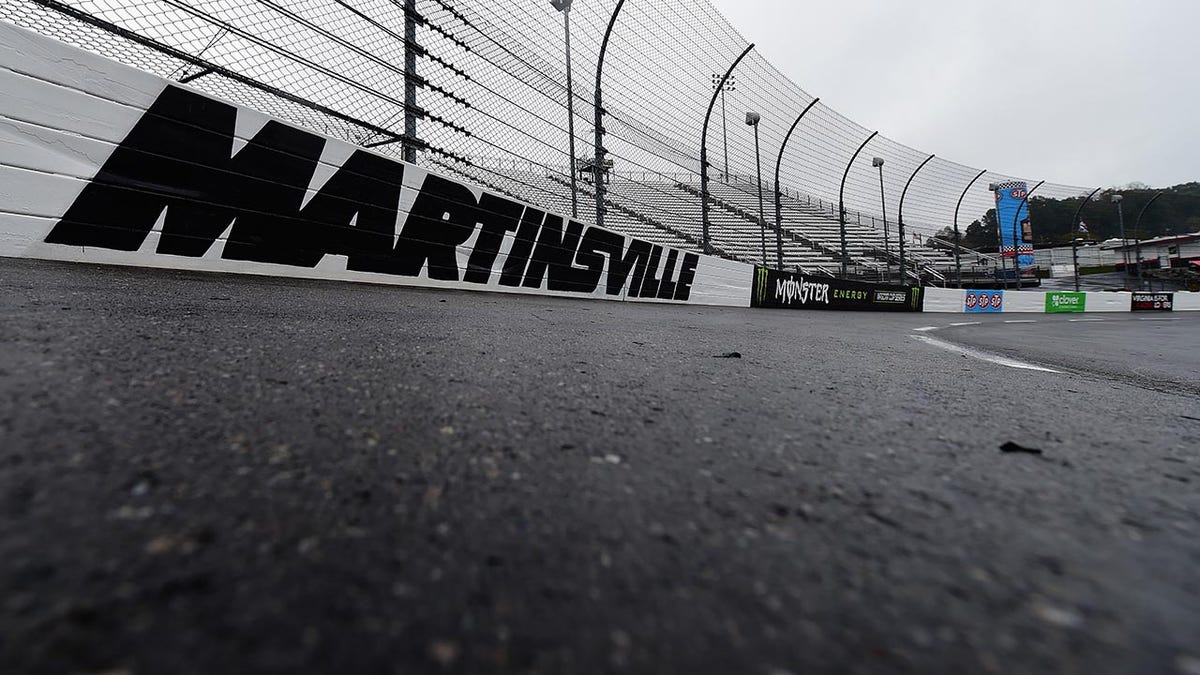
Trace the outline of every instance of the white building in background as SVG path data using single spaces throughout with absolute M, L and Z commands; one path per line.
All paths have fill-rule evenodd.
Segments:
M 1200 259 L 1200 231 L 1187 234 L 1168 236 L 1145 240 L 1140 242 L 1128 241 L 1124 246 L 1119 243 L 1111 246 L 1101 245 L 1101 248 L 1110 248 L 1116 260 L 1123 260 L 1127 255 L 1132 265 L 1138 259 L 1150 263 L 1158 263 L 1154 266 L 1166 267 L 1173 266 L 1177 267 L 1185 265 L 1188 260 Z
M 1140 246 L 1135 240 L 1129 240 L 1124 244 L 1118 239 L 1111 239 L 1101 243 L 1090 242 L 1079 246 L 1077 251 L 1079 266 L 1086 267 L 1113 265 L 1122 266 L 1127 254 L 1132 266 L 1139 256 L 1146 263 L 1160 264 L 1164 259 L 1170 261 L 1173 266 L 1183 266 L 1183 261 L 1200 259 L 1200 232 L 1183 235 L 1176 235 L 1141 241 Z M 1073 264 L 1073 254 L 1070 246 L 1035 250 L 1035 265 L 1052 269 L 1056 266 L 1069 266 Z

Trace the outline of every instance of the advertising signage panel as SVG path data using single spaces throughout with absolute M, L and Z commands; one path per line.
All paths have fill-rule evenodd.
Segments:
M 831 277 L 802 275 L 761 268 L 756 268 L 751 303 L 753 307 L 766 308 L 897 312 L 917 312 L 923 309 L 923 290 L 919 287 L 877 284 L 841 280 Z
M 1018 263 L 1019 267 L 1028 267 L 1033 265 L 1033 236 L 1027 199 L 1029 186 L 1023 182 L 1002 183 L 995 192 L 997 222 L 1001 239 L 1000 250 L 1003 257 L 1012 258 L 1014 254 L 1014 222 L 1016 230 L 1016 240 L 1019 254 Z
M 1168 312 L 1173 311 L 1173 293 L 1161 292 L 1138 292 L 1134 291 L 1131 296 L 1131 311 L 1163 311 Z
M 1086 294 L 1073 292 L 1046 292 L 1045 309 L 1046 313 L 1081 313 L 1086 311 Z
M 1003 311 L 1004 295 L 1004 290 L 968 290 L 964 297 L 964 312 L 969 313 L 999 313 Z

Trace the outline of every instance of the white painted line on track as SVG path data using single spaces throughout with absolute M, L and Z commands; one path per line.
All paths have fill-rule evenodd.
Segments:
M 1004 323 L 1009 324 L 1021 324 L 1036 323 L 1036 320 L 1005 320 Z
M 1178 321 L 1178 318 L 1153 318 L 1143 317 L 1138 319 L 1140 321 Z
M 1063 372 L 1049 368 L 998 355 L 984 352 L 951 343 L 927 335 L 914 335 L 910 337 L 931 345 L 980 360 L 1012 368 L 1059 374 Z
M 950 326 L 953 327 L 957 327 L 977 325 L 981 325 L 983 323 L 975 320 L 970 322 L 965 322 L 951 323 Z
M 915 328 L 914 331 L 919 332 L 925 332 L 930 331 L 937 330 L 938 326 L 927 326 L 925 327 Z
M 1081 319 L 1068 319 L 1068 322 L 1102 322 L 1107 320 L 1100 318 L 1085 318 Z

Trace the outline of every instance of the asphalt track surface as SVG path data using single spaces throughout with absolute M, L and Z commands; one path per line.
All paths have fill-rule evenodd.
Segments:
M 660 673 L 974 672 L 1196 674 L 1200 669 L 1200 365 L 1200 316 L 1103 315 L 1102 323 L 1039 315 L 986 317 L 969 326 L 962 315 L 890 315 L 663 307 L 0 259 L 0 673 Z M 976 356 L 1006 352 L 1059 372 L 1011 368 Z M 913 336 L 971 347 L 970 356 Z M 1042 453 L 1001 451 L 1010 442 Z

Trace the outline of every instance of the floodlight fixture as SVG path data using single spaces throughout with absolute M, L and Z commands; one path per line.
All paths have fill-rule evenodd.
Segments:
M 880 167 L 884 166 L 885 162 L 883 158 L 878 157 L 874 157 L 872 161 L 872 167 Z
M 572 4 L 573 0 L 550 0 L 550 4 L 558 11 L 563 12 L 569 12 Z
M 1124 200 L 1123 199 L 1123 195 L 1119 194 L 1115 194 L 1111 196 L 1111 202 L 1114 203 L 1119 203 Z
M 757 126 L 761 120 L 761 114 L 754 112 L 746 112 L 746 124 L 750 126 Z

